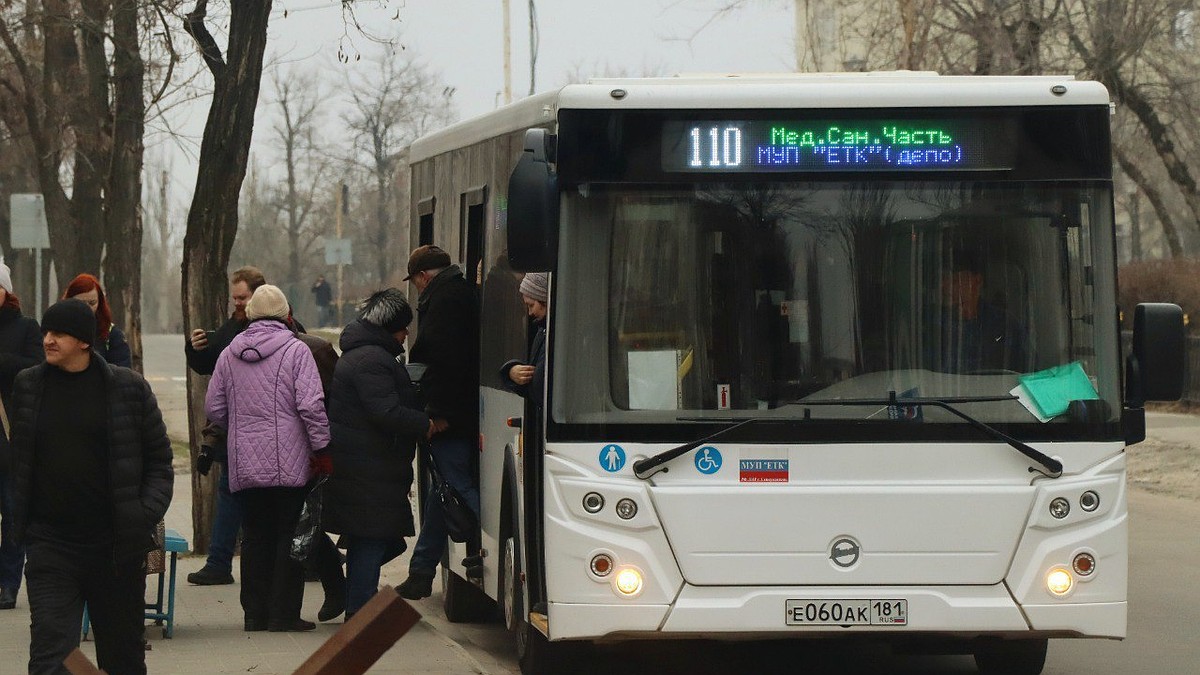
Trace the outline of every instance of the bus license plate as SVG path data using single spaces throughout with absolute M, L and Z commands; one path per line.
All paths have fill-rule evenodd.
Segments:
M 830 600 L 787 599 L 785 604 L 786 610 L 786 625 L 887 626 L 900 626 L 907 625 L 907 600 L 897 599 L 852 599 Z

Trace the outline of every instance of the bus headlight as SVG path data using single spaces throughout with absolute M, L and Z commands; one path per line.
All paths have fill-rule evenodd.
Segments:
M 1053 595 L 1061 597 L 1069 593 L 1073 586 L 1073 578 L 1070 572 L 1064 568 L 1059 567 L 1053 569 L 1047 574 L 1046 581 L 1047 588 Z
M 641 572 L 635 568 L 627 567 L 621 570 L 617 575 L 615 579 L 615 587 L 621 594 L 627 597 L 632 597 L 640 593 L 643 587 L 643 580 Z

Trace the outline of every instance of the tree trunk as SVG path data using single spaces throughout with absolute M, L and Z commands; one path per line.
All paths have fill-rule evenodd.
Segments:
M 1146 196 L 1157 216 L 1162 226 L 1165 239 L 1171 258 L 1179 258 L 1183 256 L 1183 246 L 1170 209 L 1157 185 L 1147 177 L 1143 171 L 1118 147 L 1114 147 L 1113 152 L 1121 169 L 1138 187 Z
M 228 59 L 223 59 L 218 46 L 204 24 L 207 0 L 198 0 L 194 10 L 185 17 L 185 29 L 196 41 L 214 79 L 214 92 L 202 140 L 195 191 L 188 215 L 182 263 L 182 293 L 185 335 L 194 327 L 213 327 L 226 318 L 226 270 L 238 223 L 238 198 L 247 167 L 267 36 L 271 0 L 241 0 L 229 3 Z M 195 551 L 204 553 L 209 547 L 213 512 L 215 476 L 192 475 Z M 199 449 L 199 433 L 205 421 L 203 406 L 208 378 L 189 373 L 189 422 L 193 464 Z
M 79 272 L 100 275 L 105 231 L 105 184 L 111 149 L 110 131 L 107 127 L 110 114 L 108 84 L 109 77 L 104 40 L 105 25 L 107 21 L 107 3 L 100 0 L 85 0 L 79 3 L 84 19 L 77 20 L 64 0 L 45 0 L 47 19 L 55 27 L 46 34 L 48 49 L 54 49 L 63 60 L 60 64 L 61 70 L 51 70 L 49 54 L 47 58 L 47 79 L 56 79 L 59 90 L 67 103 L 65 113 L 74 137 L 70 220 L 56 228 L 60 231 L 59 242 L 54 241 L 54 225 L 50 225 L 52 242 L 58 263 L 55 268 L 59 288 L 63 289 Z
M 143 230 L 141 214 L 141 178 L 144 148 L 143 143 L 145 110 L 143 81 L 144 67 L 139 51 L 138 0 L 116 0 L 113 4 L 113 139 L 106 197 L 107 223 L 106 236 L 105 281 L 107 296 L 116 317 L 121 323 L 132 352 L 133 369 L 142 372 L 141 315 L 141 253 Z

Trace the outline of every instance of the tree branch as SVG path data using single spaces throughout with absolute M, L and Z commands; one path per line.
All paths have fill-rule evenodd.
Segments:
M 207 13 L 207 0 L 197 0 L 195 7 L 192 12 L 185 15 L 184 30 L 195 40 L 208 67 L 215 79 L 223 79 L 226 68 L 226 64 L 219 47 L 204 23 Z

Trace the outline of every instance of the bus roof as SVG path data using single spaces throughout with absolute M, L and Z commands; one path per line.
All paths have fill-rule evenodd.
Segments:
M 444 152 L 526 128 L 552 125 L 559 109 L 803 109 L 1109 105 L 1108 91 L 1098 82 L 1077 80 L 1072 76 L 943 76 L 927 71 L 882 71 L 863 73 L 807 73 L 699 74 L 660 78 L 599 78 L 529 97 L 418 139 L 411 147 L 410 162 L 415 163 Z

